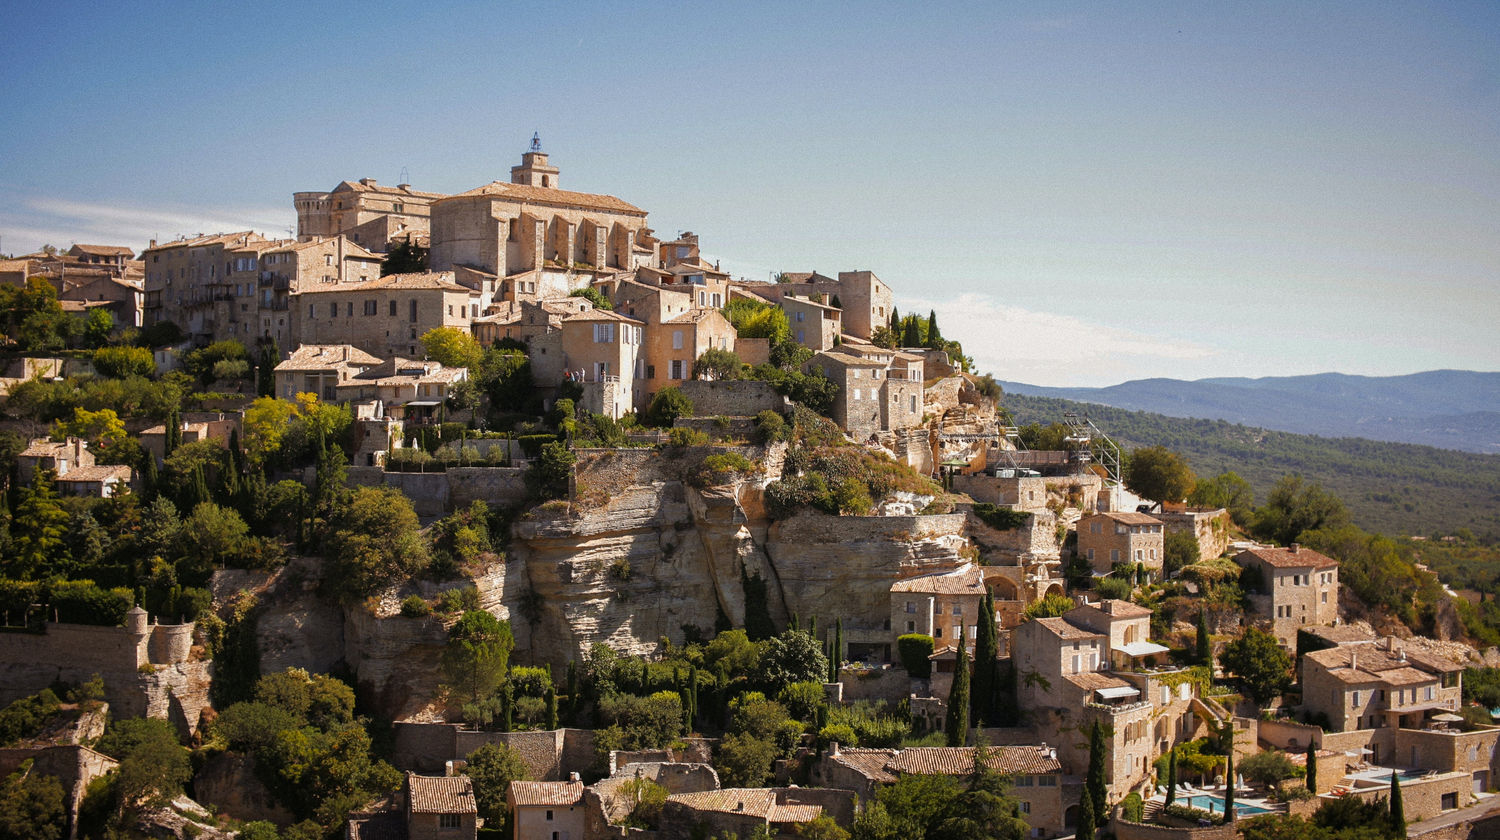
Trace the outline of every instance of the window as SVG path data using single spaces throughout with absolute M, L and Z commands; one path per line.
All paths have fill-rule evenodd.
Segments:
M 545 812 L 545 819 L 548 821 L 552 821 L 554 818 L 554 812 L 550 809 Z
M 1034 785 L 1034 776 L 1017 775 L 1014 780 L 1014 787 L 1030 787 Z
M 1112 563 L 1118 562 L 1120 560 L 1119 553 L 1119 549 L 1111 549 L 1110 555 L 1110 559 Z
M 670 378 L 674 380 L 680 380 L 684 379 L 684 362 L 681 360 L 672 360 L 670 363 Z
M 334 265 L 334 259 L 333 255 L 325 255 L 325 266 L 330 266 Z
M 349 318 L 353 316 L 353 302 L 349 301 L 346 306 L 346 314 Z
M 656 379 L 656 374 L 654 365 L 646 365 L 646 379 Z
M 1360 706 L 1361 696 L 1361 692 L 1357 690 L 1352 693 L 1352 705 L 1356 707 Z
M 1430 685 L 1425 687 L 1425 700 L 1429 701 L 1434 699 L 1434 687 Z
M 364 304 L 364 310 L 363 314 L 367 316 L 378 315 L 378 302 L 374 300 L 367 300 Z
M 1039 787 L 1055 787 L 1059 784 L 1056 776 L 1044 775 L 1037 777 Z
M 905 604 L 905 612 L 909 614 L 916 614 L 916 603 L 908 600 Z
M 795 320 L 800 323 L 804 321 L 804 313 L 800 311 L 796 312 L 796 316 Z
M 461 816 L 458 814 L 451 814 L 445 813 L 439 815 L 439 828 L 444 829 L 456 829 L 461 827 Z
M 393 317 L 393 318 L 397 316 L 397 303 L 394 299 L 389 302 L 389 317 Z
M 906 621 L 906 629 L 907 633 L 911 633 L 915 632 L 915 623 L 912 621 Z
M 1095 549 L 1089 548 L 1087 551 L 1087 558 L 1091 563 L 1095 558 Z
M 963 616 L 963 611 L 961 604 L 955 604 L 952 608 L 951 612 L 953 616 Z
M 336 318 L 338 309 L 337 303 L 331 303 L 330 306 L 330 318 Z
M 594 330 L 594 343 L 613 343 L 615 335 L 614 324 L 606 322 L 604 323 L 595 323 Z
M 417 312 L 418 307 L 416 299 L 410 299 L 409 304 L 409 321 L 413 323 L 417 322 L 418 319 Z
M 683 349 L 683 332 L 680 330 L 673 330 L 672 348 L 675 350 Z

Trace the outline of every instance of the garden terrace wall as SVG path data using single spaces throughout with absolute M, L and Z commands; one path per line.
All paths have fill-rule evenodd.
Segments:
M 565 780 L 571 772 L 584 772 L 596 763 L 593 730 L 567 729 L 514 732 L 497 732 L 466 730 L 454 723 L 431 723 L 397 722 L 394 726 L 395 747 L 393 753 L 393 763 L 399 769 L 431 774 L 444 772 L 448 761 L 461 760 L 486 743 L 506 745 L 516 750 L 527 767 L 531 778 L 540 781 Z
M 1122 815 L 1122 808 L 1117 806 L 1114 811 L 1112 822 L 1112 829 L 1116 840 L 1235 840 L 1238 832 L 1234 823 L 1204 827 L 1180 827 L 1138 823 L 1125 820 Z
M 718 381 L 690 380 L 679 384 L 679 390 L 693 403 L 693 416 L 700 417 L 721 415 L 726 416 L 751 417 L 765 410 L 784 412 L 790 408 L 789 400 L 776 392 L 769 383 L 757 380 L 734 380 Z

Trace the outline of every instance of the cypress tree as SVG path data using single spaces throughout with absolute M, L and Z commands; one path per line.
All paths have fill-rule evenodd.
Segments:
M 1391 775 L 1391 786 L 1389 800 L 1390 817 L 1392 829 L 1394 836 L 1406 836 L 1406 821 L 1404 815 L 1404 807 L 1398 774 L 1393 771 Z
M 1234 821 L 1235 793 L 1234 760 L 1234 737 L 1233 720 L 1229 719 L 1225 725 L 1225 737 L 1227 748 L 1224 805 L 1224 821 L 1228 823 Z
M 1172 805 L 1175 799 L 1177 783 L 1176 749 L 1174 748 L 1168 752 L 1168 769 L 1167 780 L 1168 784 L 1165 802 L 1166 807 Z
M 698 699 L 698 669 L 696 665 L 691 665 L 689 672 L 689 695 L 691 710 L 689 718 L 689 732 L 691 732 L 693 725 L 697 720 L 699 700 Z
M 501 697 L 502 708 L 501 731 L 508 732 L 513 731 L 514 692 L 512 685 L 508 679 L 503 686 Z
M 799 630 L 799 615 L 796 613 L 792 613 L 789 618 L 788 630 Z
M 1316 745 L 1309 744 L 1306 761 L 1306 787 L 1316 795 L 1317 789 L 1317 778 Z
M 569 660 L 566 680 L 566 687 L 568 698 L 568 715 L 570 723 L 576 723 L 581 703 L 581 699 L 579 695 L 579 688 L 576 659 Z
M 555 687 L 549 684 L 546 690 L 546 728 L 550 731 L 555 731 L 560 727 L 558 701 Z
M 831 298 L 829 305 L 835 308 L 842 309 L 843 307 L 839 297 L 836 293 Z
M 893 306 L 890 316 L 889 327 L 891 331 L 899 337 L 901 330 L 901 318 L 897 308 Z
M 181 443 L 181 420 L 180 409 L 174 406 L 169 413 L 166 423 L 164 443 L 164 458 L 170 456 Z
M 1197 651 L 1197 657 L 1200 663 L 1210 666 L 1210 673 L 1213 665 L 1212 640 L 1208 629 L 1207 608 L 1202 608 L 1199 612 L 1196 643 Z
M 913 348 L 923 346 L 920 321 L 916 315 L 908 315 L 904 321 L 901 342 L 903 347 Z
M 927 346 L 932 347 L 936 347 L 941 345 L 942 339 L 938 326 L 935 310 L 930 310 L 926 326 L 926 337 Z
M 1093 809 L 1087 801 L 1081 803 L 1076 834 L 1078 840 L 1093 840 L 1097 832 L 1097 822 Z
M 1106 745 L 1101 724 L 1096 720 L 1093 724 L 1090 734 L 1089 762 L 1085 779 L 1082 802 L 1084 810 L 1090 812 L 1092 824 L 1096 826 L 1103 822 L 1107 807 L 1107 790 L 1105 780 Z
M 837 681 L 838 669 L 844 659 L 844 651 L 843 628 L 842 617 L 836 619 L 833 664 L 835 678 L 834 681 Z
M 262 345 L 259 362 L 257 369 L 257 395 L 265 397 L 274 397 L 275 391 L 274 370 L 279 359 L 279 353 L 274 345 L 268 342 Z
M 993 725 L 996 721 L 996 696 L 998 689 L 998 637 L 995 623 L 993 595 L 987 591 L 980 604 L 974 656 L 973 701 L 973 718 L 977 726 Z
M 969 724 L 970 688 L 969 664 L 966 649 L 959 638 L 952 685 L 949 696 L 945 726 L 946 730 L 946 744 L 950 747 L 957 747 L 966 745 Z
M 810 618 L 807 632 L 811 636 L 815 638 L 817 637 L 817 617 L 814 613 Z
M 147 452 L 143 463 L 141 478 L 142 501 L 148 503 L 156 497 L 158 489 L 159 479 L 155 456 Z

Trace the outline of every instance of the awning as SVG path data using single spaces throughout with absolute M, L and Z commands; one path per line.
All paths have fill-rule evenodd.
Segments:
M 1139 696 L 1139 690 L 1130 686 L 1121 686 L 1096 689 L 1096 693 L 1103 699 L 1121 699 L 1131 697 Z
M 406 407 L 435 407 L 440 405 L 441 401 L 427 401 L 410 401 L 403 404 Z
M 1170 649 L 1169 648 L 1159 644 L 1141 641 L 1143 642 L 1133 642 L 1123 645 L 1120 649 L 1129 656 L 1133 657 L 1137 657 L 1166 652 Z

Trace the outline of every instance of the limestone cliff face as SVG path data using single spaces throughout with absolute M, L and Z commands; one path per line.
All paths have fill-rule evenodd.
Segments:
M 959 549 L 966 545 L 963 516 L 835 517 L 809 512 L 776 524 L 765 517 L 758 480 L 698 490 L 673 480 L 626 487 L 601 508 L 569 517 L 525 519 L 517 525 L 513 552 L 525 562 L 534 608 L 530 647 L 521 657 L 559 667 L 600 641 L 621 652 L 646 653 L 656 649 L 661 636 L 681 644 L 684 625 L 710 631 L 720 611 L 737 627 L 745 622 L 744 575 L 759 575 L 767 584 L 769 610 L 780 624 L 794 614 L 844 620 L 849 641 L 888 642 L 889 586 L 898 579 L 961 565 Z

